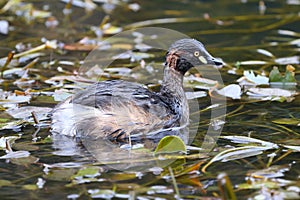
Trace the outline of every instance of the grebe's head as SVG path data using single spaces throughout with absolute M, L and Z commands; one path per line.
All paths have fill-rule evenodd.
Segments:
M 222 66 L 223 62 L 222 61 L 211 56 L 207 51 L 202 43 L 194 39 L 180 39 L 173 43 L 170 47 L 166 55 L 166 65 L 170 67 L 171 68 L 173 68 L 183 74 L 184 74 L 192 67 L 202 65 L 209 65 Z

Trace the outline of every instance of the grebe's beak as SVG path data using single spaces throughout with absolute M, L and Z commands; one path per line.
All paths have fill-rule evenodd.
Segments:
M 215 58 L 206 51 L 205 54 L 205 56 L 201 55 L 198 58 L 201 63 L 205 65 L 213 65 L 217 67 L 218 68 L 220 68 L 226 64 L 220 59 L 219 58 Z

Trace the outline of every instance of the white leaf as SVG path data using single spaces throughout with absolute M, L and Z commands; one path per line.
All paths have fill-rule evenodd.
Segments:
M 289 57 L 284 57 L 275 59 L 275 62 L 282 65 L 295 64 L 299 64 L 300 62 L 300 57 L 298 56 L 293 56 Z
M 238 64 L 243 65 L 263 65 L 268 63 L 265 61 L 253 60 L 249 60 L 251 61 L 243 61 Z
M 269 81 L 269 78 L 268 78 L 264 76 L 259 75 L 255 76 L 254 72 L 252 70 L 250 71 L 244 71 L 243 75 L 244 73 L 244 75 L 247 79 L 248 80 L 258 85 L 268 85 Z
M 15 152 L 10 152 L 5 155 L 0 157 L 0 159 L 4 159 L 15 158 L 22 158 L 27 157 L 31 154 L 27 151 L 13 151 Z
M 272 53 L 264 49 L 257 49 L 257 52 L 266 56 L 271 57 L 273 58 L 274 56 Z
M 250 96 L 267 97 L 289 97 L 297 95 L 298 93 L 294 91 L 284 90 L 286 89 L 272 88 L 249 88 L 247 94 Z
M 0 20 L 0 33 L 6 35 L 8 34 L 9 28 L 9 23 L 5 20 Z
M 185 92 L 186 96 L 188 100 L 195 99 L 196 99 L 207 96 L 207 93 L 204 91 L 197 91 L 195 92 Z
M 241 97 L 241 87 L 239 85 L 235 84 L 231 84 L 225 87 L 220 90 L 217 90 L 217 93 L 223 96 L 224 96 L 234 99 L 240 99 Z

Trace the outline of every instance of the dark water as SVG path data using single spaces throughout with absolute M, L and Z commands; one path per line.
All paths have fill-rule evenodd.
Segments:
M 211 54 L 221 58 L 228 64 L 220 70 L 224 85 L 235 83 L 238 78 L 242 76 L 243 70 L 251 69 L 258 73 L 270 71 L 275 64 L 281 71 L 285 71 L 286 64 L 292 64 L 295 68 L 295 75 L 298 85 L 300 80 L 299 51 L 299 42 L 291 45 L 290 42 L 300 38 L 299 1 L 294 1 L 296 5 L 291 5 L 289 1 L 265 1 L 266 11 L 260 14 L 258 1 L 212 1 L 172 0 L 162 1 L 149 1 L 119 2 L 110 13 L 106 14 L 103 9 L 103 3 L 96 3 L 96 9 L 88 13 L 82 8 L 71 6 L 72 14 L 66 17 L 62 11 L 67 5 L 60 1 L 26 1 L 33 4 L 35 9 L 44 9 L 45 5 L 60 24 L 56 27 L 51 29 L 44 27 L 45 19 L 34 19 L 28 22 L 24 17 L 17 17 L 13 10 L 0 14 L 0 19 L 8 20 L 12 28 L 8 35 L 0 35 L 0 57 L 4 57 L 20 43 L 29 44 L 33 47 L 41 45 L 41 38 L 54 39 L 66 44 L 73 44 L 85 37 L 95 38 L 94 32 L 90 30 L 90 26 L 98 26 L 106 15 L 110 16 L 109 22 L 125 30 L 142 26 L 134 23 L 158 19 L 170 19 L 163 21 L 149 21 L 149 26 L 173 29 L 203 42 Z M 13 151 L 23 150 L 31 152 L 27 158 L 0 159 L 0 199 L 77 199 L 101 198 L 174 199 L 176 192 L 171 178 L 163 175 L 156 175 L 147 167 L 138 168 L 134 161 L 148 163 L 147 156 L 142 162 L 139 156 L 133 158 L 133 162 L 126 162 L 121 165 L 115 162 L 110 165 L 99 164 L 86 149 L 70 140 L 56 139 L 65 143 L 56 143 L 48 139 L 50 133 L 48 128 L 41 128 L 36 142 L 31 140 L 36 128 L 32 125 L 27 125 L 15 130 L 0 130 L 0 137 L 23 135 L 13 145 Z M 300 130 L 299 125 L 276 124 L 274 120 L 285 118 L 300 120 L 300 98 L 296 95 L 292 102 L 265 101 L 243 98 L 239 100 L 227 99 L 227 115 L 221 136 L 249 136 L 253 138 L 271 142 L 278 145 L 283 144 L 297 146 L 298 150 L 292 152 L 282 146 L 267 150 L 258 155 L 226 162 L 217 161 L 207 168 L 207 173 L 186 174 L 176 179 L 180 194 L 183 199 L 221 198 L 221 191 L 217 184 L 216 178 L 222 172 L 226 172 L 235 188 L 237 199 L 253 198 L 259 194 L 264 194 L 265 199 L 270 199 L 269 193 L 280 199 L 296 199 L 300 196 L 289 196 L 288 187 L 299 187 L 300 166 L 299 161 Z M 51 92 L 55 91 L 44 80 L 59 75 L 67 75 L 79 69 L 79 62 L 87 56 L 89 51 L 45 50 L 36 65 L 37 71 L 32 70 L 31 75 L 38 74 L 39 76 L 31 87 L 39 91 L 43 89 Z M 264 182 L 261 187 L 254 189 L 237 189 L 237 185 L 245 183 L 249 173 L 262 169 L 269 169 L 270 165 L 279 167 L 270 174 L 278 173 L 280 168 L 288 167 L 284 174 Z M 207 131 L 211 115 L 210 111 L 201 111 L 201 122 L 193 121 L 197 134 L 193 141 L 192 146 L 200 147 Z M 160 74 L 164 51 L 150 51 L 156 58 L 145 58 L 146 62 L 156 61 L 152 66 L 159 71 L 154 74 L 145 73 L 140 78 L 143 83 L 156 83 Z M 52 107 L 57 103 L 43 92 L 30 100 L 30 105 L 41 107 Z M 206 156 L 206 163 L 215 155 L 229 147 L 238 147 L 244 145 L 231 143 L 224 139 L 218 139 L 216 148 Z M 1 86 L 3 91 L 25 90 L 12 83 L 17 79 L 13 76 L 2 79 Z M 115 62 L 112 67 L 120 67 L 124 65 L 132 68 L 139 66 L 139 62 L 131 62 L 127 59 Z M 239 61 L 249 60 L 267 61 L 265 65 L 234 65 Z M 200 111 L 210 105 L 212 99 L 208 97 L 198 99 Z M 96 169 L 97 173 L 87 173 L 81 181 L 77 171 L 87 169 Z M 74 61 L 74 66 L 59 64 L 48 66 L 49 61 Z M 263 49 L 272 53 L 274 58 L 258 53 L 256 49 Z M 135 12 L 127 7 L 132 3 L 138 3 L 140 10 Z M 187 166 L 203 160 L 194 158 L 184 161 Z M 287 57 L 287 63 L 276 63 L 273 59 Z M 68 156 L 62 156 L 60 151 L 61 147 L 67 147 Z M 280 34 L 279 30 L 293 31 L 295 35 Z M 115 157 L 118 152 L 111 151 L 106 157 Z M 234 68 L 238 68 L 235 75 L 227 73 Z M 1 106 L 1 119 L 7 117 Z M 194 179 L 202 183 L 203 189 L 199 188 Z M 46 182 L 39 189 L 37 182 Z M 278 181 L 293 181 L 280 185 Z M 297 56 L 295 64 L 290 57 Z M 61 66 L 65 72 L 56 71 Z M 20 107 L 29 105 L 23 102 Z M 178 22 L 171 22 L 176 17 Z M 270 160 L 271 155 L 275 155 L 274 159 Z M 24 63 L 16 67 L 24 67 Z M 1 7 L 6 3 L 0 2 Z M 4 150 L 1 155 L 5 155 Z

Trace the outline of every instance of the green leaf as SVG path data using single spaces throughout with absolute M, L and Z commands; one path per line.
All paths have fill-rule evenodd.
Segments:
M 99 170 L 99 168 L 95 167 L 87 167 L 82 169 L 81 169 L 76 173 L 78 174 L 73 175 L 72 178 L 79 177 L 85 177 L 83 176 L 90 177 L 94 177 L 100 175 Z
M 288 70 L 286 72 L 283 80 L 285 81 L 283 82 L 297 82 L 294 76 L 295 76 L 294 72 L 292 72 Z
M 290 125 L 296 125 L 300 126 L 300 119 L 288 118 L 281 118 L 279 119 L 273 120 L 272 122 L 277 124 Z
M 183 141 L 182 141 L 180 137 L 176 136 L 165 136 L 165 137 L 161 139 L 155 150 L 155 153 L 169 153 L 178 152 L 182 152 L 187 153 L 186 146 Z
M 269 75 L 269 82 L 282 82 L 283 78 L 279 70 L 278 71 L 278 67 L 274 66 Z
M 8 180 L 0 179 L 0 187 L 7 186 L 13 185 L 12 184 L 12 182 Z
M 28 190 L 37 190 L 38 189 L 37 185 L 33 184 L 26 184 L 28 185 L 23 185 L 23 187 L 21 188 Z

